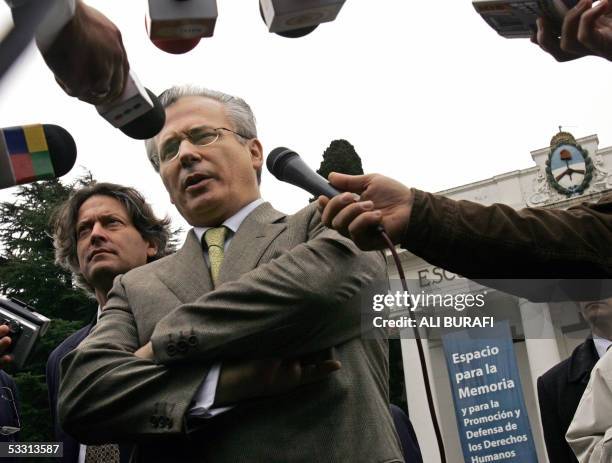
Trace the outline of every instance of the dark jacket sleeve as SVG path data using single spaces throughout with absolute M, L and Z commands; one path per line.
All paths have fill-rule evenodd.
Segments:
M 548 457 L 550 462 L 559 463 L 574 463 L 577 461 L 571 458 L 572 451 L 565 439 L 565 431 L 561 425 L 561 420 L 557 412 L 560 405 L 554 398 L 554 394 L 547 390 L 545 382 L 543 378 L 539 376 L 537 384 L 540 413 L 544 436 Z
M 491 283 L 490 279 L 568 279 L 575 278 L 610 279 L 612 273 L 612 194 L 605 195 L 598 203 L 585 203 L 567 210 L 535 208 L 526 208 L 518 211 L 506 205 L 496 204 L 485 206 L 465 200 L 454 200 L 414 189 L 415 198 L 410 220 L 401 246 L 432 264 L 474 280 L 488 279 L 483 284 L 494 287 L 496 282 Z M 543 295 L 530 295 L 530 288 L 499 287 L 510 283 L 497 282 L 498 289 L 533 299 L 547 300 Z

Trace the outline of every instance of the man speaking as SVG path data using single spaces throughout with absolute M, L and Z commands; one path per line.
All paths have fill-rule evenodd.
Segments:
M 174 87 L 160 96 L 166 111 L 166 124 L 158 136 L 147 142 L 148 155 L 180 213 L 193 226 L 181 250 L 174 255 L 132 271 L 116 280 L 100 320 L 89 338 L 63 360 L 60 393 L 60 417 L 64 428 L 85 442 L 99 440 L 131 440 L 139 442 L 138 461 L 277 462 L 398 462 L 403 460 L 388 407 L 387 348 L 385 340 L 360 338 L 360 297 L 365 287 L 386 279 L 384 260 L 379 254 L 360 252 L 351 241 L 322 226 L 315 203 L 291 216 L 280 213 L 260 198 L 259 185 L 263 156 L 251 109 L 243 100 L 218 92 L 188 87 Z M 341 361 L 342 369 L 322 380 L 273 398 L 239 402 L 227 412 L 206 421 L 186 414 L 211 362 L 270 357 L 330 359 Z

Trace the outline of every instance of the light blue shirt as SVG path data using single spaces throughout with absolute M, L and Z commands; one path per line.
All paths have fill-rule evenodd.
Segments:
M 595 345 L 596 350 L 599 356 L 599 358 L 602 358 L 606 353 L 606 352 L 612 343 L 612 341 L 609 340 L 605 338 L 600 337 L 594 334 L 593 335 L 593 341 Z

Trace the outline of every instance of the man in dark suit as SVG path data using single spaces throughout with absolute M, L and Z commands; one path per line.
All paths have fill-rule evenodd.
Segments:
M 611 342 L 612 336 L 612 304 L 608 304 L 604 301 L 580 302 L 580 309 L 583 317 L 591 327 L 592 335 L 575 349 L 570 357 L 556 365 L 538 379 L 538 393 L 541 417 L 548 457 L 551 463 L 574 463 L 578 462 L 565 437 L 566 433 L 577 409 L 590 377 L 591 371 L 600 358 L 606 351 Z
M 69 268 L 73 272 L 80 286 L 95 297 L 100 308 L 104 305 L 109 286 L 115 276 L 165 255 L 168 251 L 169 221 L 156 218 L 151 208 L 137 191 L 131 188 L 107 183 L 98 183 L 80 190 L 70 198 L 54 219 L 56 257 L 61 264 L 66 257 L 72 264 Z M 131 446 L 99 446 L 95 448 L 87 448 L 62 429 L 57 416 L 60 363 L 63 357 L 77 347 L 87 336 L 99 317 L 99 312 L 92 322 L 75 332 L 54 349 L 47 361 L 46 374 L 51 412 L 57 441 L 63 442 L 63 461 L 67 463 L 104 461 L 128 463 L 131 451 Z M 72 238 L 88 230 L 94 234 L 98 252 L 85 256 L 78 256 Z

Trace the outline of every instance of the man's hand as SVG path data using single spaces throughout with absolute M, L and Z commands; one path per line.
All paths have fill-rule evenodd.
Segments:
M 345 193 L 330 199 L 324 196 L 319 197 L 318 202 L 319 208 L 322 214 L 322 222 L 327 226 L 335 229 L 345 236 L 349 237 L 363 250 L 382 249 L 386 247 L 377 226 L 382 225 L 392 241 L 396 244 L 400 242 L 409 222 L 414 197 L 411 189 L 390 178 L 377 174 L 354 176 L 336 173 L 330 173 L 329 178 L 330 183 L 339 190 L 351 192 L 361 196 L 357 199 L 353 194 Z
M 129 70 L 127 55 L 123 45 L 120 31 L 110 20 L 97 10 L 83 3 L 79 0 L 76 4 L 75 15 L 61 30 L 50 47 L 42 52 L 44 58 L 59 84 L 68 95 L 76 97 L 91 104 L 98 105 L 111 102 L 121 95 L 125 86 Z
M 12 362 L 13 356 L 9 354 L 4 354 L 11 344 L 12 340 L 8 335 L 10 330 L 8 325 L 0 325 L 0 369 L 5 367 Z
M 134 355 L 142 359 L 149 360 L 154 360 L 154 354 L 151 341 L 150 343 L 149 341 L 148 343 L 141 347 L 136 351 L 135 350 Z
M 575 7 L 568 11 L 564 19 L 560 38 L 554 33 L 553 28 L 549 21 L 544 18 L 539 18 L 537 22 L 537 32 L 532 38 L 532 42 L 536 43 L 545 51 L 550 54 L 558 61 L 562 62 L 572 60 L 589 55 L 593 55 L 612 60 L 612 9 L 608 0 L 602 0 L 594 7 L 591 0 L 581 0 Z
M 258 397 L 278 395 L 292 390 L 300 386 L 325 379 L 331 373 L 340 369 L 342 364 L 338 361 L 330 359 L 312 362 L 298 359 L 263 359 L 255 360 L 223 363 L 215 397 L 215 406 L 222 406 Z

